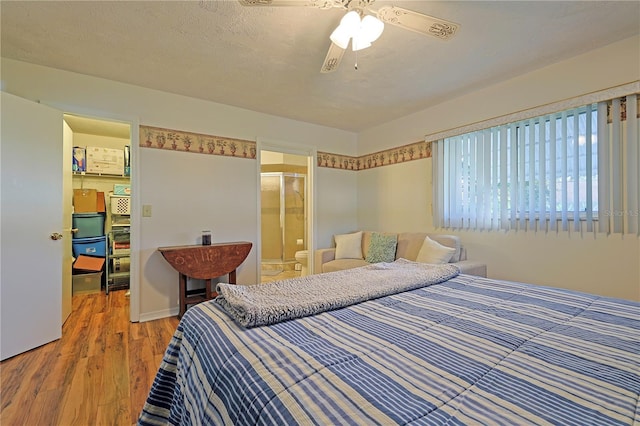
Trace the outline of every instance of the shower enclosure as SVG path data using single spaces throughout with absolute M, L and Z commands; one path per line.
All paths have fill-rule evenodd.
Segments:
M 274 271 L 291 270 L 295 268 L 295 253 L 306 248 L 306 222 L 305 199 L 306 178 L 304 174 L 288 172 L 262 172 L 261 177 L 261 199 L 262 269 Z

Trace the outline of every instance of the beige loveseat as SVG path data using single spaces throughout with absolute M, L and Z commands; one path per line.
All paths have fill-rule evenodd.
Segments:
M 424 233 L 409 232 L 397 234 L 397 245 L 395 259 L 403 258 L 409 260 L 415 261 L 421 248 L 426 236 L 428 236 L 434 241 L 444 246 L 450 247 L 456 249 L 449 263 L 454 264 L 460 268 L 461 273 L 485 277 L 487 276 L 487 269 L 486 264 L 477 261 L 467 260 L 466 251 L 461 244 L 459 237 L 451 235 L 443 235 Z M 316 273 L 325 272 L 330 272 L 364 266 L 369 264 L 366 260 L 372 233 L 372 231 L 364 231 L 362 235 L 362 249 L 363 259 L 357 259 L 348 258 L 344 259 L 335 259 L 336 248 L 317 249 L 315 253 L 315 269 Z

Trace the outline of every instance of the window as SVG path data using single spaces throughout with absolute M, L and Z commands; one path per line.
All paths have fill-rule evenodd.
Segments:
M 566 230 L 572 226 L 576 231 L 581 229 L 581 221 L 586 222 L 586 230 L 593 231 L 595 225 L 601 232 L 609 232 L 609 221 L 615 230 L 623 227 L 633 233 L 638 233 L 638 138 L 637 97 L 633 95 L 622 101 L 603 102 L 442 139 L 436 142 L 434 152 L 434 221 L 437 226 L 447 228 L 473 229 Z M 627 121 L 630 111 L 634 117 Z M 615 219 L 616 213 L 622 220 Z

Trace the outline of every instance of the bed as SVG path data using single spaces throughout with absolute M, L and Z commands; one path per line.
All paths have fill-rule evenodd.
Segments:
M 640 423 L 640 303 L 557 289 L 459 274 L 448 265 L 441 267 L 400 260 L 392 263 L 371 265 L 355 270 L 334 272 L 257 286 L 219 286 L 220 298 L 191 307 L 184 315 L 169 345 L 139 420 L 140 425 L 174 424 L 181 425 L 289 425 L 392 424 L 415 425 L 521 425 L 526 424 L 631 425 Z

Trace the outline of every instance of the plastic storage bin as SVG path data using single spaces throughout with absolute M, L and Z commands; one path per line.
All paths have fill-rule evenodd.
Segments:
M 95 213 L 75 213 L 72 218 L 73 228 L 77 228 L 78 230 L 73 236 L 74 239 L 91 237 L 96 237 L 104 235 L 104 223 L 105 219 L 103 214 Z
M 77 257 L 80 255 L 84 255 L 100 257 L 106 257 L 106 236 L 102 236 L 100 237 L 94 237 L 74 239 L 72 242 L 74 256 Z
M 126 215 L 130 215 L 130 196 L 117 196 L 111 195 L 111 213 L 113 214 Z
M 97 293 L 101 291 L 101 282 L 102 272 L 97 272 L 95 273 L 81 274 L 73 275 L 72 286 L 72 294 Z

